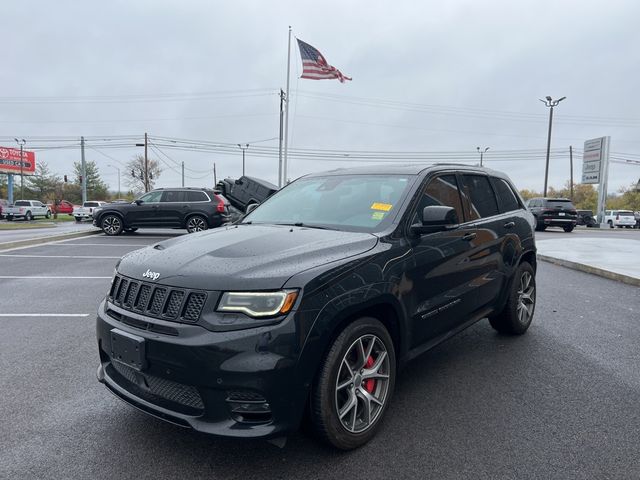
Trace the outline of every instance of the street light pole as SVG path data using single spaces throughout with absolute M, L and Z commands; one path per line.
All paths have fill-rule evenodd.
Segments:
M 477 147 L 477 150 L 480 154 L 480 165 L 482 168 L 483 164 L 483 154 L 487 152 L 490 148 L 491 147 L 487 147 L 483 149 L 482 151 L 480 147 Z
M 242 174 L 244 177 L 245 173 L 245 152 L 247 148 L 248 150 L 249 145 L 248 143 L 243 146 L 242 144 L 237 144 L 238 146 L 242 151 Z
M 121 196 L 120 181 L 120 168 L 116 166 L 109 164 L 108 165 L 108 166 L 116 169 L 118 174 L 118 198 L 122 197 Z
M 544 187 L 544 191 L 543 196 L 547 197 L 548 175 L 549 167 L 550 149 L 551 135 L 552 129 L 553 113 L 553 109 L 563 100 L 567 97 L 562 97 L 557 100 L 553 100 L 551 96 L 546 96 L 545 100 L 539 99 L 540 101 L 544 103 L 546 107 L 550 108 L 549 122 L 548 127 L 548 135 L 547 142 L 546 159 L 545 174 Z
M 21 199 L 24 199 L 24 179 L 23 170 L 24 164 L 23 151 L 23 147 L 27 140 L 23 139 L 19 139 L 15 138 L 13 139 L 19 144 L 20 148 L 20 164 L 21 186 Z

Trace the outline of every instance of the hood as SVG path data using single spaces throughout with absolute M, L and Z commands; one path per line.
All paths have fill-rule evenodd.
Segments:
M 371 234 L 274 225 L 236 225 L 183 236 L 135 251 L 123 257 L 118 267 L 118 272 L 132 278 L 176 287 L 212 290 L 260 290 L 281 288 L 291 276 L 308 269 L 357 255 L 372 249 L 377 244 L 377 237 Z

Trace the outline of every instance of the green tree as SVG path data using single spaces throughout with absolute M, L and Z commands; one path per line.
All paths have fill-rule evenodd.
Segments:
M 89 200 L 102 200 L 108 198 L 108 187 L 104 181 L 101 178 L 99 170 L 95 161 L 86 161 L 85 163 L 87 198 Z M 74 168 L 75 180 L 78 185 L 81 185 L 80 178 L 82 174 L 82 167 L 81 162 L 74 162 Z
M 130 189 L 137 194 L 145 191 L 144 178 L 145 161 L 143 155 L 136 155 L 127 163 L 124 175 L 125 182 Z M 149 170 L 149 181 L 150 189 L 153 189 L 156 182 L 162 172 L 158 160 L 150 159 L 148 160 Z
M 30 191 L 31 195 L 40 200 L 50 202 L 54 200 L 57 185 L 60 181 L 60 177 L 52 173 L 46 162 L 41 161 L 37 163 L 36 170 L 36 174 L 26 178 L 25 187 Z

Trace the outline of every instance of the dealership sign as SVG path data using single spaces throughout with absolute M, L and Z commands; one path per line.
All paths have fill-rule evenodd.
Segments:
M 35 174 L 35 153 L 30 151 L 22 151 L 22 165 L 20 156 L 21 152 L 19 148 L 9 147 L 4 147 L 0 146 L 0 173 L 15 173 L 20 174 L 21 172 L 26 175 L 31 175 Z
M 600 184 L 603 174 L 603 167 L 608 161 L 608 137 L 602 137 L 585 141 L 584 145 L 583 158 L 582 183 L 589 184 Z

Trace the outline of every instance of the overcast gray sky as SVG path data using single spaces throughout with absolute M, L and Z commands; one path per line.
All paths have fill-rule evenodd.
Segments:
M 290 147 L 350 151 L 476 152 L 476 146 L 487 147 L 486 165 L 507 172 L 520 188 L 543 189 L 548 110 L 538 98 L 567 96 L 555 112 L 549 185 L 559 187 L 569 179 L 568 145 L 578 149 L 573 168 L 578 182 L 582 165 L 581 150 L 585 139 L 611 135 L 611 149 L 618 156 L 640 160 L 640 99 L 638 95 L 640 3 L 632 1 L 396 1 L 308 1 L 282 2 L 248 1 L 23 1 L 3 4 L 4 63 L 1 73 L 0 145 L 12 146 L 14 136 L 27 139 L 27 147 L 53 144 L 37 137 L 59 137 L 138 135 L 141 142 L 143 134 L 230 143 L 252 143 L 247 152 L 247 173 L 277 182 L 277 157 L 252 157 L 252 147 L 277 146 L 277 140 L 254 142 L 278 137 L 278 89 L 285 86 L 288 24 L 295 35 L 319 49 L 330 63 L 354 79 L 347 83 L 298 79 L 302 67 L 297 47 L 292 45 Z M 165 168 L 158 186 L 180 185 L 178 162 L 185 161 L 188 185 L 211 184 L 211 166 L 215 160 L 219 177 L 240 175 L 242 155 L 162 149 Z M 96 161 L 113 190 L 117 184 L 116 170 L 106 165 L 124 163 L 141 150 L 128 138 L 126 148 L 88 147 L 87 158 Z M 59 174 L 72 174 L 72 162 L 80 158 L 79 148 L 41 151 L 36 155 Z M 291 159 L 290 176 L 354 164 L 347 155 L 339 161 Z M 611 164 L 610 191 L 640 179 L 640 165 Z M 505 150 L 527 150 L 527 154 L 513 153 L 514 161 L 505 161 Z M 148 95 L 140 101 L 122 101 L 132 95 Z M 166 98 L 162 94 L 194 94 Z M 91 102 L 86 96 L 104 97 Z

